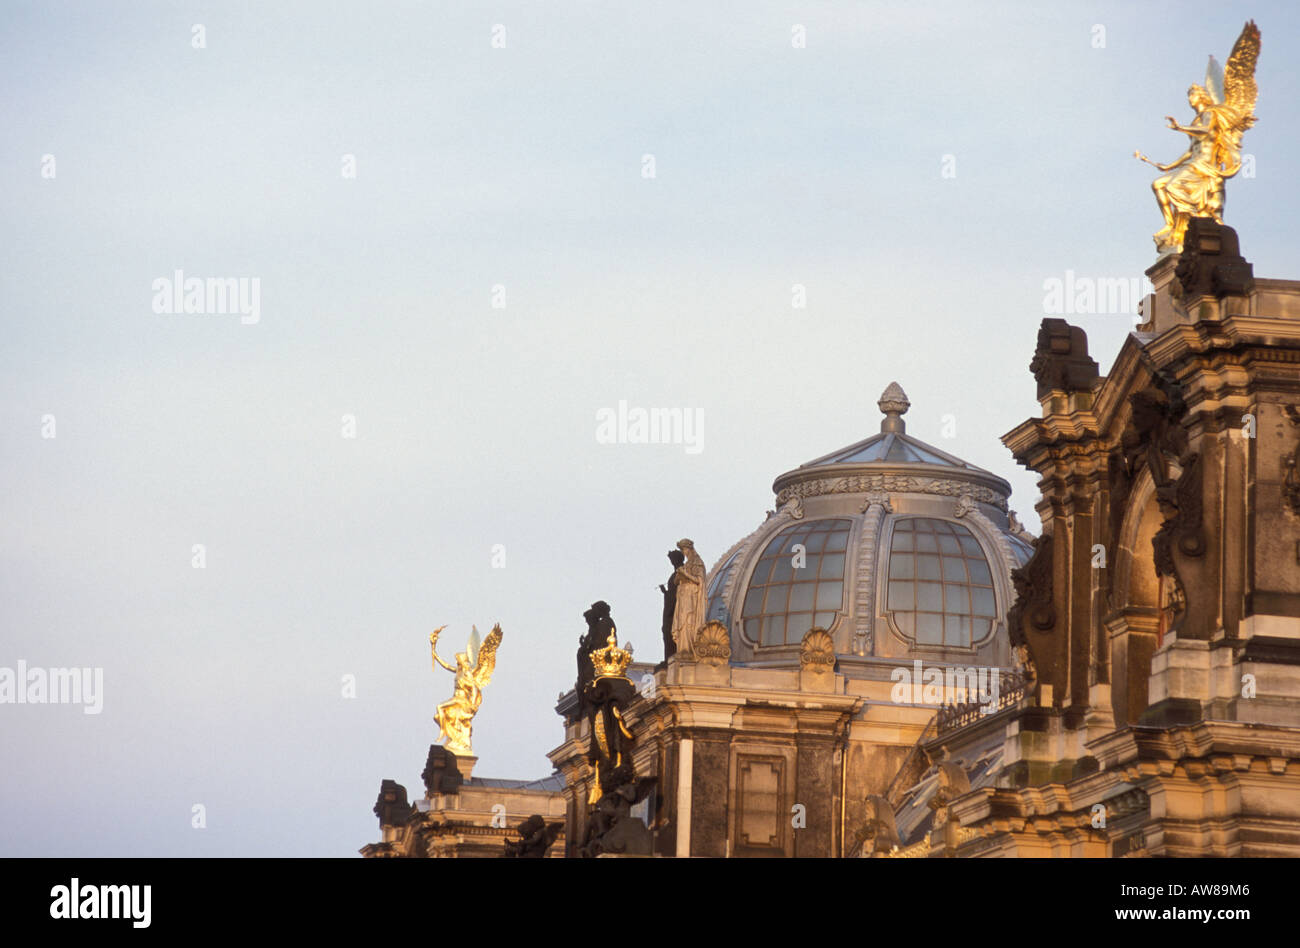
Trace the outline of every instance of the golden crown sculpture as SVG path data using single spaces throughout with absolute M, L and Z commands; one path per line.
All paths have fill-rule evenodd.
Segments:
M 597 678 L 625 678 L 625 671 L 632 661 L 632 656 L 630 652 L 618 647 L 615 630 L 611 630 L 605 648 L 590 652 L 589 656 L 594 666 Z

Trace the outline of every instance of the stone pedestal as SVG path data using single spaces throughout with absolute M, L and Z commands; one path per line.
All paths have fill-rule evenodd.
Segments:
M 460 755 L 456 755 L 456 762 L 457 768 L 464 781 L 469 782 L 471 778 L 472 771 L 478 760 L 478 756 Z

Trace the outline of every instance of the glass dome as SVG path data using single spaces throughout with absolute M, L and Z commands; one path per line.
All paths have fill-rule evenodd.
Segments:
M 1011 489 L 1006 480 L 907 434 L 903 416 L 911 403 L 899 385 L 891 383 L 877 404 L 883 414 L 879 433 L 781 474 L 774 482 L 775 507 L 755 530 L 724 551 L 707 578 L 706 618 L 722 623 L 730 634 L 733 664 L 799 664 L 802 639 L 815 626 L 830 632 L 836 654 L 861 676 L 880 675 L 877 667 L 924 656 L 925 660 L 1009 666 L 1013 658 L 1004 620 L 1015 594 L 1011 572 L 1029 556 L 1032 540 L 1007 505 Z

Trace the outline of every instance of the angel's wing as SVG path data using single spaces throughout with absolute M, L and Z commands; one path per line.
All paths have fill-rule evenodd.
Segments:
M 1204 85 L 1216 105 L 1224 104 L 1224 69 L 1211 54 L 1207 66 Z
M 1253 21 L 1247 21 L 1230 54 L 1224 74 L 1224 101 L 1243 117 L 1252 117 L 1258 92 L 1255 78 L 1255 69 L 1260 50 L 1260 32 Z
M 485 687 L 489 682 L 495 667 L 497 649 L 502 639 L 502 632 L 498 623 L 490 632 L 478 650 L 478 656 L 474 671 L 474 679 L 480 688 Z

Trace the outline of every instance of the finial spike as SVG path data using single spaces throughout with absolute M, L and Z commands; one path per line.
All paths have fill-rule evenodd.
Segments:
M 880 410 L 885 416 L 881 423 L 881 433 L 905 433 L 905 423 L 901 417 L 910 409 L 910 402 L 901 386 L 896 381 L 890 383 L 881 396 L 877 404 Z

